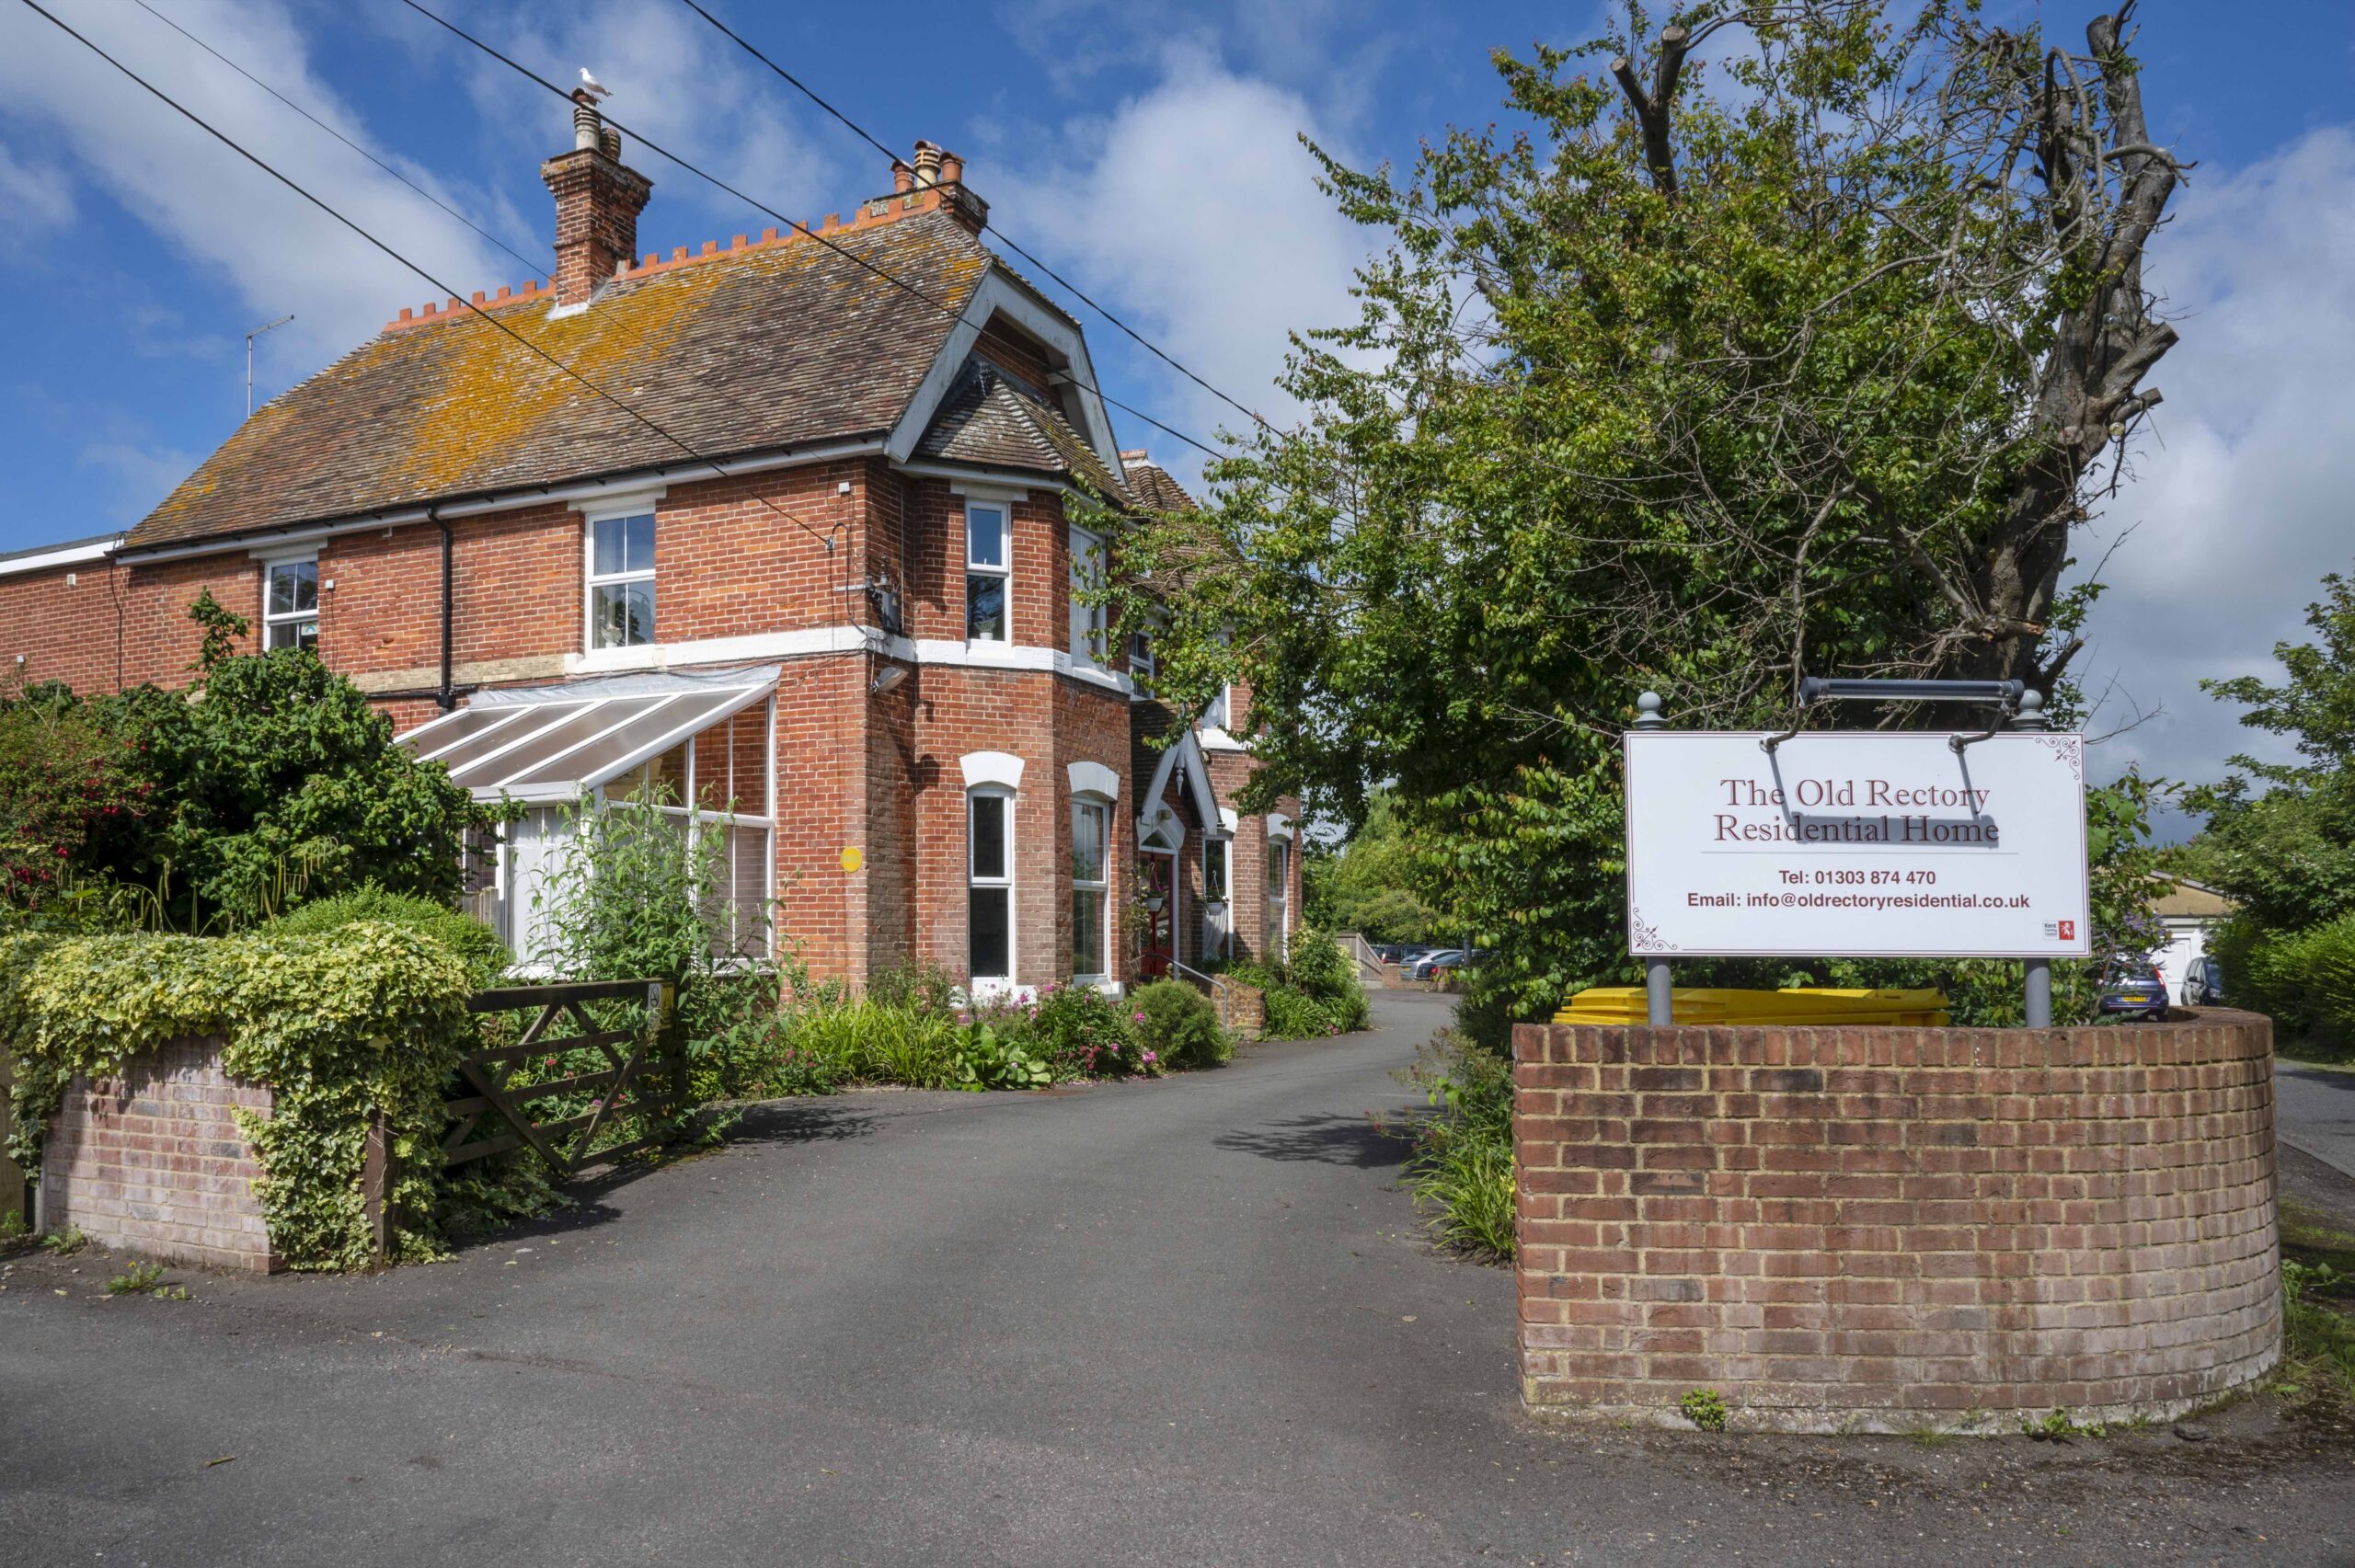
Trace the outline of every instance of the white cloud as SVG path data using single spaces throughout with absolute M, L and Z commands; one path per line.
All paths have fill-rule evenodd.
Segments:
M 70 184 L 64 173 L 52 165 L 25 160 L 0 143 L 0 211 L 7 213 L 7 223 L 0 228 L 0 247 L 18 248 L 70 225 L 75 217 L 75 207 Z
M 198 456 L 186 452 L 125 438 L 96 440 L 86 443 L 79 453 L 79 463 L 99 475 L 106 492 L 92 510 L 105 520 L 103 526 L 130 527 L 157 505 L 197 466 Z
M 867 149 L 868 163 L 846 171 L 787 108 L 793 90 L 684 6 L 631 0 L 597 0 L 589 4 L 515 8 L 508 25 L 467 23 L 472 30 L 553 81 L 569 86 L 585 66 L 610 90 L 610 116 L 791 219 L 821 215 L 826 201 L 845 212 L 856 199 L 890 189 L 890 174 L 880 156 Z M 518 147 L 552 154 L 570 145 L 569 108 L 542 87 L 438 29 L 431 30 L 462 58 L 467 89 L 483 119 Z M 625 149 L 624 159 L 657 182 L 656 203 L 677 204 L 741 226 L 773 222 L 713 185 L 650 153 Z
M 1296 139 L 1304 132 L 1324 142 L 1310 107 L 1294 93 L 1229 71 L 1206 55 L 1188 49 L 1168 56 L 1158 86 L 1119 105 L 1108 117 L 1066 127 L 1061 159 L 1047 168 L 974 176 L 1006 229 L 1206 379 L 1281 424 L 1296 411 L 1273 387 L 1289 348 L 1287 333 L 1355 320 L 1349 287 L 1369 247 L 1366 233 L 1341 217 L 1313 182 L 1316 166 Z M 1121 383 L 1152 387 L 1153 395 L 1130 399 L 1198 438 L 1245 423 L 1244 416 L 1127 347 L 1119 330 L 1091 317 L 1086 323 L 1100 371 L 1114 353 L 1138 371 Z M 1200 454 L 1115 411 L 1123 430 L 1177 470 L 1191 471 Z
M 281 340 L 287 358 L 315 361 L 370 335 L 403 303 L 429 298 L 431 287 L 138 87 L 32 11 L 0 7 L 0 107 L 38 121 L 102 189 L 171 247 L 230 284 L 253 323 L 291 311 L 298 317 Z M 58 6 L 63 18 L 137 73 L 373 233 L 385 236 L 454 288 L 469 289 L 511 278 L 518 265 L 419 196 L 133 6 L 86 0 Z M 183 0 L 173 18 L 359 144 L 373 141 L 357 117 L 312 74 L 303 36 L 277 0 Z M 427 171 L 409 165 L 403 173 L 444 200 L 452 200 Z
M 2200 170 L 2180 198 L 2179 216 L 2154 242 L 2150 275 L 2177 315 L 2181 340 L 2149 379 L 2167 395 L 2132 481 L 2096 529 L 2102 541 L 2131 526 L 2106 575 L 2111 586 L 2091 621 L 2087 675 L 2165 713 L 2105 747 L 2108 772 L 2138 761 L 2145 772 L 2198 782 L 2220 777 L 2228 753 L 2287 754 L 2278 740 L 2237 724 L 2238 709 L 2202 694 L 2199 679 L 2252 673 L 2280 677 L 2269 650 L 2278 640 L 2307 640 L 2303 607 L 2319 597 L 2319 578 L 2355 560 L 2355 396 L 2349 386 L 2355 345 L 2355 132 L 2335 126 L 2313 132 L 2260 164 L 2236 172 Z

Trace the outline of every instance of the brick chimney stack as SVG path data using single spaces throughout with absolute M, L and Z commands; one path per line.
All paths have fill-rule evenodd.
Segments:
M 636 257 L 637 220 L 650 196 L 651 181 L 620 163 L 620 135 L 603 122 L 593 97 L 585 88 L 573 93 L 575 148 L 544 163 L 541 175 L 555 199 L 557 206 L 555 292 L 559 307 L 586 303 L 602 282 Z
M 926 140 L 914 143 L 912 162 L 893 159 L 894 197 L 912 208 L 927 193 L 936 191 L 939 207 L 976 235 L 987 224 L 988 204 L 963 184 L 964 160 L 940 145 Z

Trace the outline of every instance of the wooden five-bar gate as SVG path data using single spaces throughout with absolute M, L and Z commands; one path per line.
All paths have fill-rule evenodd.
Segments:
M 477 992 L 468 1008 L 477 1014 L 536 1009 L 534 1019 L 514 1043 L 467 1054 L 458 1065 L 468 1092 L 446 1104 L 452 1121 L 441 1149 L 444 1166 L 456 1166 L 528 1146 L 551 1166 L 559 1180 L 647 1148 L 663 1139 L 670 1121 L 688 1101 L 685 1052 L 675 1030 L 676 987 L 660 980 L 621 980 L 501 988 Z M 557 1079 L 516 1083 L 519 1070 L 530 1059 L 557 1059 L 589 1051 L 594 1065 Z M 589 1109 L 546 1121 L 534 1120 L 530 1108 L 545 1101 L 592 1094 Z M 636 1026 L 603 1027 L 588 1005 L 599 1003 L 637 1003 Z M 632 1137 L 601 1144 L 599 1139 L 617 1127 L 630 1128 Z M 569 1024 L 578 1033 L 560 1033 Z

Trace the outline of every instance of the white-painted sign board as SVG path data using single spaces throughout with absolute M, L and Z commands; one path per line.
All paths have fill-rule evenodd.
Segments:
M 1947 732 L 1801 732 L 1766 748 L 1761 733 L 1635 730 L 1625 737 L 1629 944 L 1635 956 L 2062 957 L 2090 955 L 2090 918 L 2082 736 L 2005 731 L 1955 750 Z

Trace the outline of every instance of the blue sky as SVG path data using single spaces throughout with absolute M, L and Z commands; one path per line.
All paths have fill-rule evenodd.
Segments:
M 1411 159 L 1419 138 L 1499 113 L 1489 49 L 1589 37 L 1605 17 L 1601 5 L 1163 4 L 1063 0 L 849 6 L 706 2 L 892 146 L 927 136 L 957 150 L 1006 230 L 1223 387 L 1264 403 L 1290 328 L 1339 319 L 1365 239 L 1327 210 L 1293 137 L 1304 131 L 1357 163 Z M 2355 493 L 2355 405 L 2343 369 L 2355 351 L 2355 6 L 2145 0 L 2141 47 L 2155 135 L 2201 163 L 2153 269 L 2184 313 L 2184 343 L 2159 370 L 2169 401 L 2133 493 L 2096 525 L 2097 543 L 2132 527 L 2112 561 L 2088 673 L 2117 689 L 2104 719 L 2162 710 L 2104 750 L 2180 777 L 2208 777 L 2241 735 L 2195 688 L 2198 675 L 2261 669 L 2324 571 L 2349 564 L 2345 498 Z M 15 284 L 0 295 L 0 551 L 128 526 L 234 428 L 242 413 L 244 330 L 291 310 L 297 321 L 260 342 L 257 395 L 283 389 L 431 292 L 112 76 L 14 0 L 0 0 L 0 260 Z M 536 165 L 568 142 L 561 106 L 389 0 L 145 0 L 523 253 L 545 258 L 550 210 Z M 615 92 L 610 109 L 787 212 L 818 218 L 889 186 L 882 161 L 672 0 L 431 1 L 553 76 L 589 65 Z M 132 0 L 56 0 L 67 19 L 465 289 L 521 282 L 528 269 L 213 61 Z M 641 251 L 757 230 L 770 221 L 651 157 L 638 157 L 657 183 Z M 1084 313 L 1108 392 L 1204 437 L 1221 411 Z M 1121 438 L 1183 467 L 1184 447 L 1123 416 Z M 2092 6 L 2050 4 L 2046 22 L 2076 36 Z

